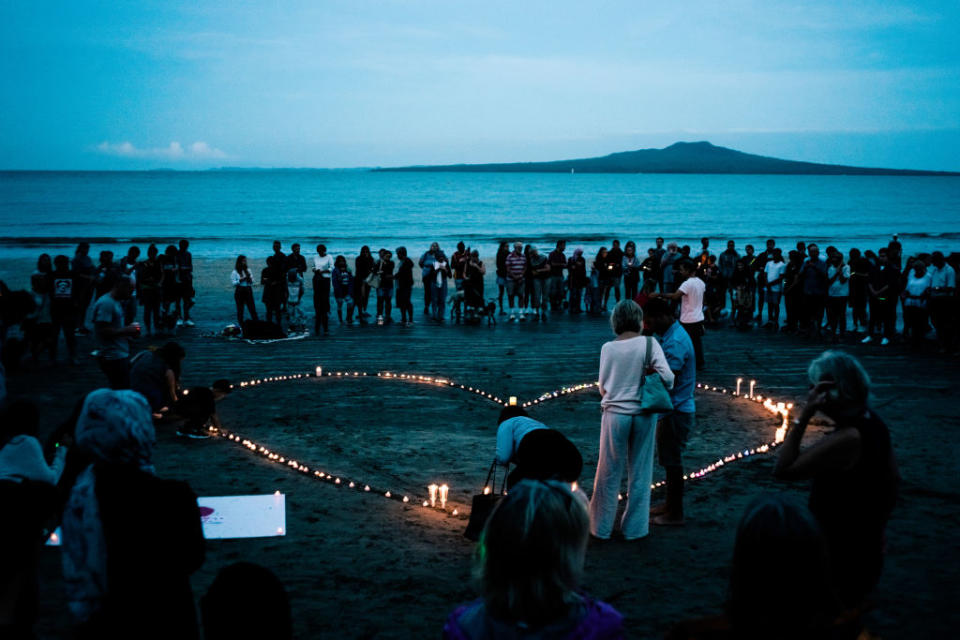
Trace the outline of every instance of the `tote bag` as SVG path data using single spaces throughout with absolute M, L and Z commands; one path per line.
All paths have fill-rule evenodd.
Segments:
M 496 469 L 497 463 L 495 459 L 490 468 L 484 487 L 491 487 L 491 494 L 482 493 L 474 495 L 472 499 L 471 511 L 468 524 L 464 533 L 465 537 L 473 542 L 478 540 L 487 520 L 495 507 L 504 496 L 505 483 L 507 477 L 505 472 L 500 492 L 496 493 Z M 494 484 L 490 484 L 492 478 Z
M 646 336 L 646 350 L 640 384 L 641 404 L 641 413 L 645 414 L 662 413 L 668 413 L 673 411 L 673 404 L 668 391 L 667 391 L 659 374 L 655 372 L 650 374 L 646 373 L 652 362 L 652 349 L 653 337 Z

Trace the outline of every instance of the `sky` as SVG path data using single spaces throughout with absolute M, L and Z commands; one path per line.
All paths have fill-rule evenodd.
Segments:
M 0 169 L 196 169 L 214 167 L 348 167 L 467 162 L 531 161 L 583 157 L 698 140 L 789 159 L 885 167 L 960 170 L 960 29 L 960 3 L 950 0 L 900 2 L 786 2 L 778 0 L 687 2 L 388 0 L 133 1 L 119 2 L 5 0 L 0 6 Z

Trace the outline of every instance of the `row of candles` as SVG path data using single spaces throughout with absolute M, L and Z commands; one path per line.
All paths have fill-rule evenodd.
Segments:
M 209 430 L 212 435 L 224 438 L 269 461 L 284 465 L 290 469 L 318 480 L 324 481 L 340 488 L 354 489 L 360 492 L 369 493 L 404 503 L 411 503 L 411 497 L 403 493 L 373 487 L 365 482 L 329 473 L 309 466 L 270 449 L 238 434 L 210 426 Z M 432 484 L 427 487 L 429 498 L 422 501 L 421 506 L 435 508 L 439 502 L 440 509 L 445 511 L 449 496 L 449 487 L 446 483 L 442 485 Z M 450 515 L 459 516 L 459 510 L 455 507 Z
M 355 371 L 325 371 L 318 365 L 313 372 L 281 375 L 254 379 L 237 383 L 232 387 L 242 389 L 273 382 L 281 382 L 307 378 L 317 378 L 328 377 L 333 379 L 374 377 L 453 388 L 476 394 L 498 405 L 520 406 L 525 408 L 567 395 L 599 387 L 599 382 L 591 382 L 568 386 L 544 393 L 532 400 L 519 403 L 517 396 L 509 396 L 506 402 L 491 393 L 441 377 L 407 373 L 377 372 L 372 376 L 365 372 Z M 772 442 L 726 455 L 707 466 L 683 476 L 685 480 L 699 479 L 725 466 L 748 457 L 769 452 L 783 441 L 789 422 L 789 412 L 793 407 L 792 403 L 778 402 L 769 397 L 755 394 L 757 384 L 756 380 L 749 380 L 749 393 L 742 395 L 744 378 L 737 378 L 735 390 L 731 392 L 728 388 L 698 383 L 695 388 L 755 402 L 782 419 Z M 237 434 L 210 427 L 213 433 L 238 444 L 268 460 L 282 464 L 296 471 L 333 484 L 379 495 L 405 503 L 411 502 L 410 496 L 388 490 L 374 489 L 368 484 L 336 476 L 310 467 L 288 458 Z M 441 510 L 446 510 L 449 493 L 449 485 L 432 484 L 427 487 L 428 497 L 421 502 L 422 507 L 435 508 L 439 502 Z M 660 487 L 666 483 L 661 480 L 651 485 L 651 491 Z M 459 515 L 459 510 L 455 508 L 450 515 Z M 490 493 L 490 488 L 485 486 L 484 493 Z

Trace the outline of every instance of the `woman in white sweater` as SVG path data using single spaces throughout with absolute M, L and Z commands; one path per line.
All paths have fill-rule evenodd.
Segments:
M 641 378 L 648 372 L 644 370 L 647 348 L 651 349 L 650 372 L 657 372 L 668 389 L 673 386 L 674 376 L 658 342 L 641 334 L 643 313 L 641 308 L 631 300 L 623 300 L 614 307 L 610 320 L 616 339 L 604 344 L 601 350 L 599 376 L 602 412 L 599 459 L 589 511 L 591 535 L 601 539 L 609 539 L 614 528 L 621 478 L 626 468 L 628 483 L 626 507 L 621 522 L 621 530 L 626 540 L 642 538 L 649 533 L 649 516 L 656 420 L 657 414 L 641 414 Z

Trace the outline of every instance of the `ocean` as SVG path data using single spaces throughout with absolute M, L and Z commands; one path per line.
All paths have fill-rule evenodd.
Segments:
M 728 238 L 740 247 L 772 237 L 788 249 L 799 239 L 845 248 L 879 248 L 897 232 L 906 252 L 960 250 L 960 177 L 788 176 L 759 175 L 399 173 L 359 171 L 262 171 L 132 172 L 0 172 L 0 255 L 9 258 L 35 256 L 42 252 L 71 254 L 76 243 L 85 239 L 93 245 L 92 255 L 103 248 L 123 253 L 130 244 L 166 246 L 186 237 L 196 257 L 267 256 L 273 239 L 281 239 L 285 252 L 291 243 L 300 241 L 307 256 L 320 241 L 334 254 L 356 255 L 364 243 L 372 248 L 406 246 L 414 257 L 435 241 L 450 252 L 459 239 L 489 257 L 495 253 L 498 240 L 517 240 L 549 248 L 562 237 L 570 249 L 582 245 L 589 255 L 614 238 L 635 241 L 642 253 L 659 236 L 698 248 L 701 235 L 712 238 L 712 248 L 722 251 Z

